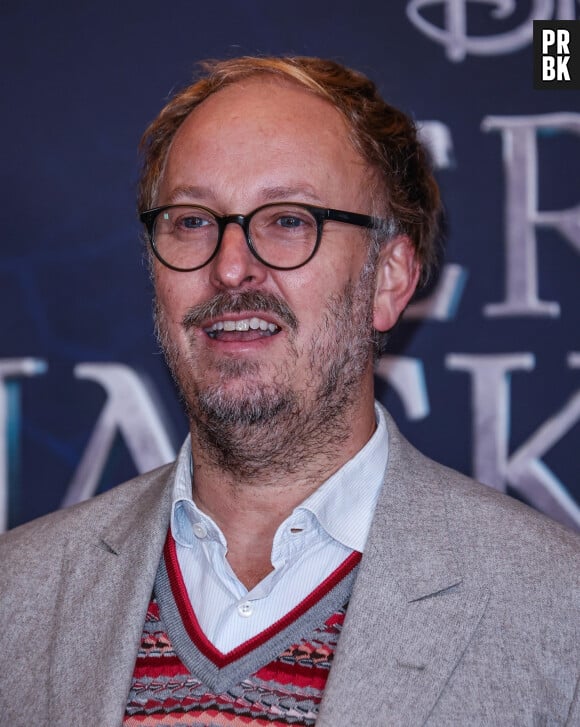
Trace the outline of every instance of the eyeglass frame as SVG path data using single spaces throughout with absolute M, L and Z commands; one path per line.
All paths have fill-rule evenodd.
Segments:
M 269 203 L 259 206 L 246 215 L 236 214 L 221 216 L 211 209 L 202 205 L 190 204 L 172 204 L 155 207 L 144 211 L 139 214 L 139 219 L 146 227 L 149 243 L 156 258 L 165 266 L 178 272 L 193 272 L 206 266 L 216 257 L 219 251 L 227 225 L 232 224 L 238 224 L 244 232 L 246 243 L 252 254 L 259 262 L 272 269 L 285 271 L 298 269 L 310 262 L 320 247 L 324 223 L 328 221 L 335 221 L 370 229 L 388 229 L 389 223 L 384 219 L 363 214 L 311 205 L 302 202 L 283 201 Z M 256 250 L 250 234 L 250 223 L 255 214 L 266 208 L 280 206 L 286 204 L 303 209 L 310 213 L 316 221 L 317 227 L 317 235 L 316 242 L 311 253 L 305 261 L 297 265 L 286 267 L 279 266 L 266 262 Z M 218 235 L 214 251 L 206 261 L 200 265 L 190 268 L 180 268 L 170 264 L 160 254 L 156 246 L 154 236 L 154 226 L 158 215 L 169 209 L 189 207 L 202 210 L 208 213 L 216 220 L 218 227 Z

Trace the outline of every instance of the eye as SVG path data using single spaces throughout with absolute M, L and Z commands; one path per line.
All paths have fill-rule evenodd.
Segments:
M 183 214 L 174 219 L 173 224 L 176 228 L 187 230 L 194 230 L 199 229 L 211 224 L 211 218 L 199 216 L 198 214 L 191 214 Z
M 287 228 L 298 228 L 306 224 L 305 220 L 297 216 L 293 215 L 284 215 L 277 218 L 276 223 L 282 227 Z

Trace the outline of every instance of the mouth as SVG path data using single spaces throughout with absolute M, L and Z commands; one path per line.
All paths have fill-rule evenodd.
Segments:
M 214 321 L 208 326 L 203 326 L 203 331 L 213 340 L 218 340 L 226 342 L 237 341 L 250 341 L 270 337 L 276 335 L 281 331 L 281 327 L 273 322 L 257 316 L 251 316 L 251 317 L 236 319 L 226 317 Z

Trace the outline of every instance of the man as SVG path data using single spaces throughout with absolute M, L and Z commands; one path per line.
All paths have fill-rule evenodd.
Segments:
M 437 189 L 411 121 L 382 101 L 371 81 L 335 63 L 313 59 L 242 58 L 212 65 L 202 79 L 176 96 L 146 132 L 139 206 L 151 249 L 158 333 L 190 419 L 190 434 L 175 464 L 140 477 L 89 502 L 16 529 L 2 539 L 2 616 L 5 656 L 0 698 L 6 725 L 170 725 L 320 725 L 327 727 L 406 725 L 580 725 L 578 616 L 580 548 L 577 536 L 518 503 L 424 458 L 403 439 L 386 412 L 373 402 L 373 358 L 433 262 L 439 202 Z

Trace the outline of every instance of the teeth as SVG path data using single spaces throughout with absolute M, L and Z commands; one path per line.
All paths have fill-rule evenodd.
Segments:
M 251 317 L 253 318 L 234 321 L 228 320 L 217 321 L 208 328 L 204 329 L 211 334 L 220 331 L 242 331 L 255 330 L 268 331 L 273 334 L 279 330 L 279 327 L 273 323 L 257 317 Z

